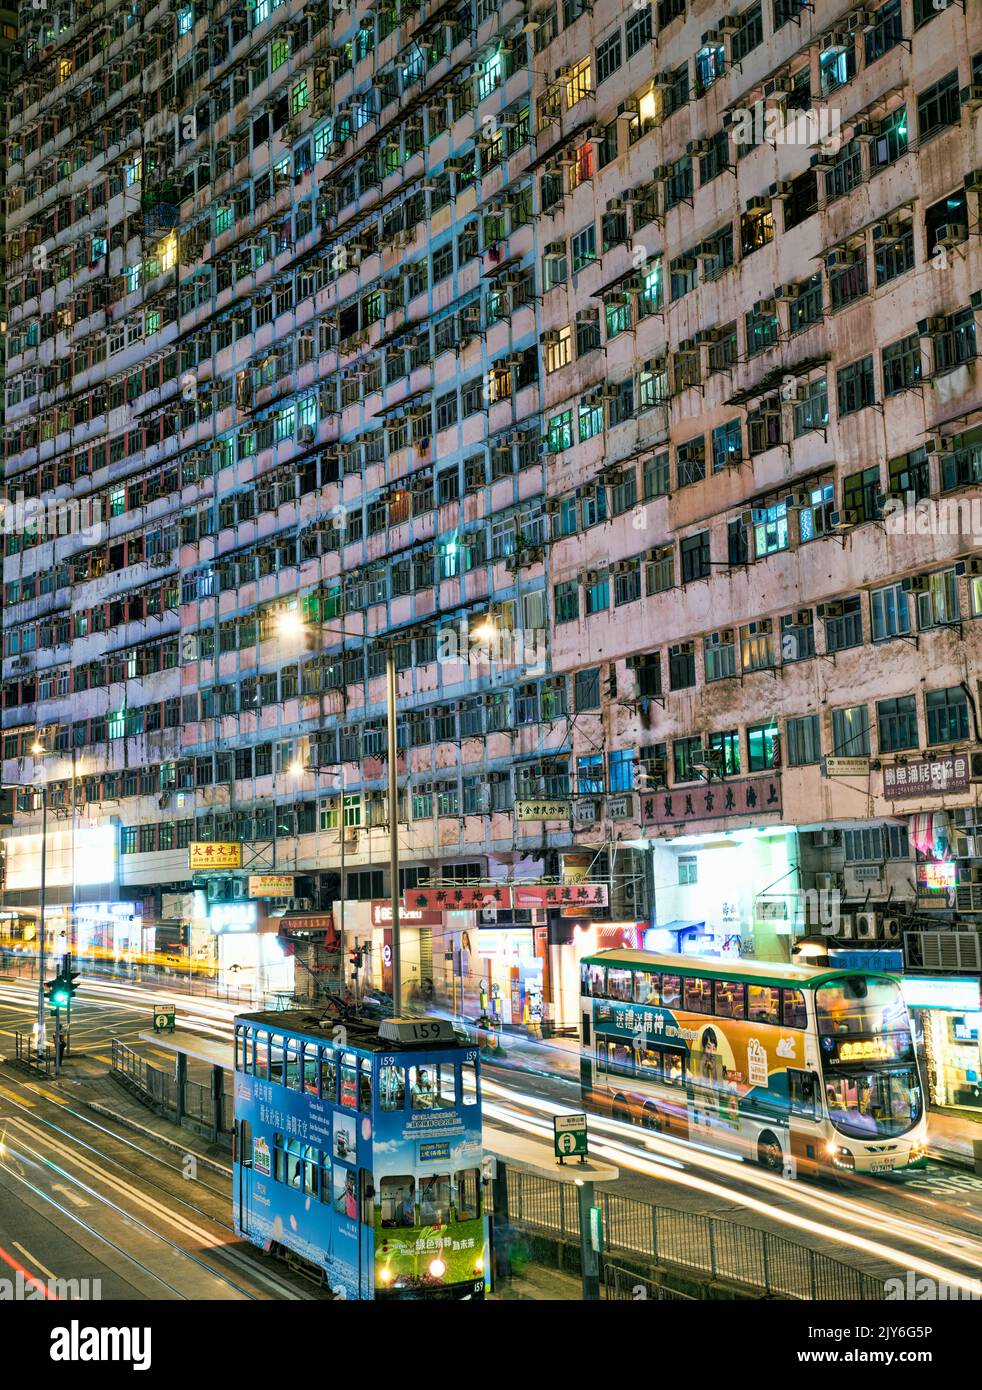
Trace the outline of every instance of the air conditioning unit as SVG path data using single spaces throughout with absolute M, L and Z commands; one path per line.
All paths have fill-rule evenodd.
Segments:
M 874 940 L 879 938 L 879 919 L 876 912 L 857 912 L 855 923 L 855 935 L 857 940 Z
M 982 83 L 977 82 L 973 82 L 966 87 L 961 89 L 960 96 L 961 105 L 971 109 L 975 109 L 982 106 Z
M 844 51 L 852 45 L 852 38 L 848 30 L 831 30 L 824 32 L 821 36 L 821 50 L 823 54 L 834 51 Z
M 309 911 L 312 906 L 312 900 L 307 897 L 290 897 L 287 903 L 287 910 L 293 912 L 298 912 Z
M 774 293 L 774 298 L 779 302 L 792 302 L 796 301 L 800 293 L 800 286 L 796 284 L 790 283 L 777 286 Z
M 749 199 L 746 206 L 746 212 L 750 214 L 770 212 L 771 206 L 771 200 L 769 196 L 757 196 Z
M 841 601 L 834 601 L 817 605 L 816 614 L 819 619 L 825 620 L 839 618 L 845 615 L 845 604 Z
M 968 235 L 967 227 L 963 224 L 957 223 L 945 223 L 938 228 L 935 244 L 947 248 L 951 248 L 964 242 Z
M 846 940 L 850 940 L 854 938 L 855 926 L 854 915 L 849 913 L 839 915 L 838 926 L 835 934 L 839 939 Z
M 900 919 L 896 917 L 885 917 L 882 923 L 882 936 L 884 940 L 896 942 L 900 940 L 901 934 Z
M 305 424 L 298 429 L 298 442 L 301 444 L 309 444 L 314 442 L 315 438 L 315 431 L 313 427 Z

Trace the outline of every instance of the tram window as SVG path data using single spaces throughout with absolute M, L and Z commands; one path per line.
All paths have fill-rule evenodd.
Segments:
M 284 1066 L 284 1039 L 282 1035 L 272 1034 L 270 1038 L 269 1079 L 279 1084 L 283 1084 Z
M 302 1045 L 300 1039 L 288 1039 L 286 1043 L 286 1064 L 284 1084 L 290 1089 L 299 1090 L 301 1086 L 302 1067 L 301 1062 L 301 1051 Z
M 643 1046 L 636 1051 L 636 1063 L 638 1076 L 644 1079 L 655 1081 L 662 1080 L 662 1062 L 663 1054 L 659 1049 Z
M 461 1079 L 462 1087 L 461 1092 L 462 1104 L 467 1105 L 476 1104 L 479 1098 L 476 1062 L 466 1060 L 461 1063 Z
M 332 1164 L 330 1152 L 324 1149 L 320 1156 L 320 1202 L 327 1203 L 331 1202 L 332 1188 Z
M 607 971 L 607 997 L 620 1002 L 632 1002 L 632 983 L 633 973 L 629 970 L 610 967 Z
M 607 1040 L 608 1045 L 607 1070 L 612 1073 L 624 1075 L 634 1075 L 634 1058 L 632 1049 L 626 1040 L 612 1038 Z
M 678 1008 L 681 998 L 681 976 L 665 974 L 661 978 L 661 998 L 662 1006 L 666 1008 Z
M 316 1095 L 318 1091 L 318 1046 L 311 1042 L 304 1042 L 303 1047 L 303 1082 L 302 1089 L 306 1092 Z
M 370 1059 L 366 1058 L 361 1061 L 359 1072 L 359 1110 L 363 1113 L 370 1113 L 372 1108 L 372 1063 Z
M 670 1085 L 684 1088 L 686 1083 L 685 1060 L 681 1054 L 670 1052 L 665 1052 L 663 1062 L 663 1080 Z
M 716 980 L 715 985 L 715 1014 L 720 1017 L 736 1019 L 743 1019 L 745 1012 L 745 1003 L 746 987 L 743 982 Z
M 477 1219 L 480 1215 L 480 1196 L 481 1188 L 480 1171 L 476 1168 L 458 1171 L 455 1176 L 456 1194 L 456 1219 L 460 1221 Z
M 405 1108 L 406 1092 L 404 1067 L 396 1064 L 383 1064 L 379 1071 L 379 1101 L 381 1110 L 385 1112 L 401 1111 Z
M 409 1069 L 411 1100 L 412 1110 L 448 1109 L 453 1107 L 455 1103 L 454 1067 L 452 1063 L 434 1063 Z
M 268 1078 L 268 1064 L 269 1034 L 260 1030 L 255 1034 L 251 1072 L 256 1076 L 262 1078 Z
M 413 1175 L 388 1175 L 380 1178 L 381 1218 L 381 1226 L 386 1228 L 401 1227 L 413 1227 L 415 1223 L 415 1200 L 414 1179 Z
M 342 1053 L 340 1071 L 340 1103 L 344 1108 L 357 1109 L 358 1094 L 356 1060 L 353 1053 Z
M 317 1195 L 318 1151 L 314 1146 L 304 1145 L 302 1151 L 302 1189 L 306 1194 Z
M 451 1187 L 449 1174 L 421 1175 L 419 1189 L 419 1214 L 420 1224 L 426 1226 L 445 1225 L 449 1223 L 451 1214 Z
M 597 1035 L 596 1040 L 596 1064 L 598 1072 L 606 1074 L 607 1068 L 608 1047 L 606 1038 L 601 1035 Z
M 584 995 L 595 997 L 604 997 L 605 987 L 605 966 L 591 964 L 583 966 L 581 971 L 582 991 Z
M 273 1177 L 277 1182 L 287 1182 L 287 1171 L 286 1154 L 284 1144 L 284 1136 L 280 1133 L 275 1133 L 273 1137 Z
M 302 1181 L 302 1156 L 303 1150 L 299 1139 L 289 1139 L 286 1144 L 286 1167 L 287 1175 L 286 1180 L 290 1186 L 300 1189 Z
M 783 989 L 783 1023 L 785 1027 L 804 1029 L 807 1025 L 807 1016 L 804 992 L 794 989 Z
M 647 971 L 638 971 L 634 977 L 635 1002 L 642 1004 L 657 1004 L 659 1000 L 659 976 L 653 972 Z
M 793 1069 L 788 1069 L 789 1091 L 792 1114 L 815 1119 L 816 1092 L 815 1079 L 812 1073 Z
M 780 1009 L 780 989 L 776 987 L 749 985 L 748 990 L 748 1017 L 751 1021 L 763 1023 L 779 1024 L 781 1020 Z
M 243 1062 L 243 1045 L 245 1036 L 240 1028 L 236 1028 L 234 1035 L 234 1071 L 245 1071 L 247 1069 Z
M 683 981 L 683 1006 L 686 1011 L 708 1014 L 712 1012 L 712 979 L 697 977 L 686 977 Z
M 320 1093 L 321 1098 L 336 1102 L 337 1098 L 337 1066 L 334 1053 L 326 1050 L 322 1054 L 321 1088 Z

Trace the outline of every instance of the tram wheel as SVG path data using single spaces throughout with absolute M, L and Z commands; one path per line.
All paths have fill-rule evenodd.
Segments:
M 664 1127 L 662 1119 L 658 1112 L 654 1107 L 647 1106 L 643 1108 L 641 1115 L 641 1127 L 646 1130 L 650 1131 L 661 1132 Z

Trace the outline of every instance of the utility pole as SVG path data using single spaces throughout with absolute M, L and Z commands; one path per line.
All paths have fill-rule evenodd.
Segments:
M 45 913 L 46 907 L 46 855 L 47 833 L 47 786 L 43 781 L 41 787 L 42 809 L 42 833 L 40 875 L 39 927 L 40 935 L 39 958 L 37 1042 L 37 1058 L 42 1061 L 46 1052 L 45 997 L 46 945 Z

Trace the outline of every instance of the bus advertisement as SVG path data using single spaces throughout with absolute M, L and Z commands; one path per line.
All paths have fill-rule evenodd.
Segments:
M 478 1050 L 459 1040 L 449 1021 L 437 1019 L 338 1020 L 298 1011 L 238 1016 L 235 1028 L 235 1082 L 234 1223 L 237 1232 L 261 1248 L 288 1251 L 321 1273 L 336 1296 L 355 1299 L 430 1297 L 464 1299 L 484 1297 L 488 1236 L 482 1190 L 482 1136 Z
M 926 1123 L 910 1021 L 897 980 L 887 974 L 667 955 L 631 950 L 609 950 L 581 961 L 581 1083 L 584 1099 L 619 1119 L 706 1144 L 750 1159 L 775 1172 L 824 1171 L 887 1174 L 922 1167 L 926 1161 Z

